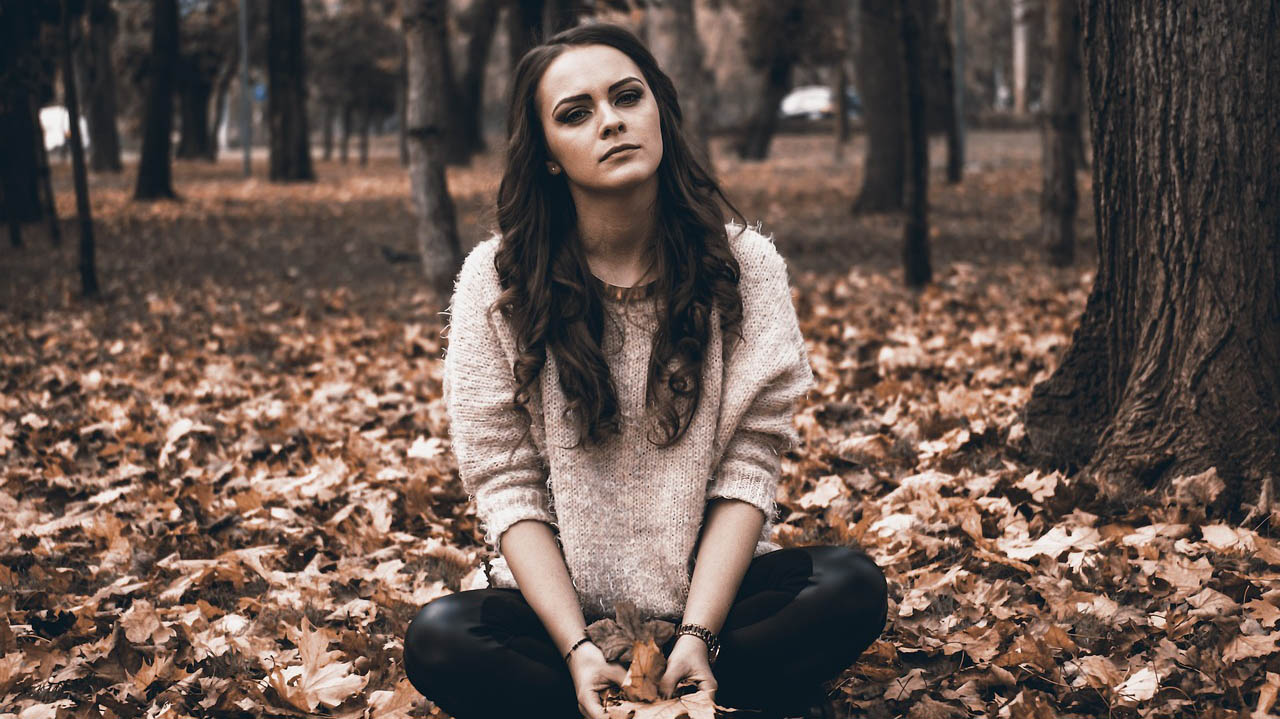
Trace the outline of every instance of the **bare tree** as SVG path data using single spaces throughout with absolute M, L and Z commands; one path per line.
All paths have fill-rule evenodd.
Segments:
M 1051 58 L 1047 73 L 1046 106 L 1042 116 L 1043 144 L 1042 238 L 1051 262 L 1059 266 L 1071 265 L 1074 259 L 1075 245 L 1074 224 L 1077 212 L 1076 155 L 1080 146 L 1081 93 L 1080 88 L 1081 63 L 1079 46 L 1080 28 L 1078 9 L 1074 0 L 1048 0 L 1046 22 Z
M 87 177 L 87 169 L 79 123 L 80 117 L 79 102 L 75 80 L 76 74 L 74 66 L 71 28 L 74 20 L 69 0 L 60 0 L 60 48 L 64 96 L 70 126 L 73 178 L 80 231 L 79 262 L 82 296 L 95 298 L 99 293 L 94 256 L 95 247 Z
M 919 287 L 929 283 L 932 278 L 928 240 L 928 138 L 926 128 L 926 112 L 923 46 L 928 36 L 928 24 L 932 14 L 932 0 L 907 0 L 903 4 L 900 34 L 903 53 L 906 84 L 907 135 L 906 154 L 909 162 L 905 189 L 907 214 L 905 219 L 903 252 L 905 281 L 908 286 Z
M 269 40 L 267 49 L 269 140 L 270 156 L 269 179 L 277 182 L 310 181 L 315 179 L 310 153 L 309 136 L 306 107 L 307 93 L 304 46 L 305 30 L 305 16 L 302 0 L 272 0 L 269 4 Z
M 448 192 L 443 144 L 447 136 L 447 108 L 439 99 L 446 96 L 447 88 L 442 57 L 447 54 L 446 0 L 402 0 L 402 21 L 407 47 L 408 82 L 407 113 L 411 192 L 418 218 L 417 241 L 423 269 L 428 284 L 440 298 L 447 298 L 462 259 L 453 203 Z
M 1112 498 L 1137 498 L 1144 489 L 1164 487 L 1170 478 L 1215 467 L 1228 486 L 1221 509 L 1238 513 L 1242 497 L 1255 493 L 1267 499 L 1280 469 L 1280 202 L 1280 167 L 1273 154 L 1280 145 L 1280 125 L 1268 109 L 1280 107 L 1280 34 L 1273 0 L 1239 0 L 1229 3 L 1169 3 L 1162 0 L 1099 0 L 1083 5 L 1083 34 L 1088 76 L 1099 265 L 1096 280 L 1072 343 L 1051 379 L 1036 386 L 1024 414 L 1032 451 L 1049 465 L 1083 468 L 1083 474 Z
M 867 150 L 862 187 L 853 205 L 855 213 L 896 211 L 903 207 L 903 197 L 907 120 L 904 89 L 906 80 L 904 53 L 902 45 L 902 3 L 898 0 L 861 0 L 858 22 L 860 36 L 857 71 L 864 104 Z
M 123 168 L 117 120 L 117 100 L 116 75 L 112 53 L 118 26 L 117 15 L 109 0 L 91 0 L 87 3 L 88 25 L 87 43 L 81 56 L 85 85 L 80 88 L 86 100 L 86 113 L 90 139 L 90 167 L 97 172 L 121 172 Z
M 179 28 L 177 0 L 153 0 L 151 51 L 147 61 L 148 85 L 142 147 L 134 198 L 138 200 L 146 200 L 175 197 L 171 176 L 171 147 L 173 80 L 173 70 L 177 61 L 179 42 Z

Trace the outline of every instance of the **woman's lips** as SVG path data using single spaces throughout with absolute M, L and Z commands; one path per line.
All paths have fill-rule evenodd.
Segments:
M 634 145 L 628 145 L 619 149 L 617 148 L 609 150 L 600 160 L 602 162 L 615 156 L 635 150 L 639 149 L 639 147 Z

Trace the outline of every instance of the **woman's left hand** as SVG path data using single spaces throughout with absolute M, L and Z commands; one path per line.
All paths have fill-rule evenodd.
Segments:
M 718 685 L 711 670 L 707 646 L 700 638 L 690 635 L 680 635 L 667 659 L 666 669 L 658 684 L 659 693 L 665 699 L 670 699 L 674 694 L 676 687 L 687 680 L 696 683 L 698 690 L 708 692 L 713 701 Z

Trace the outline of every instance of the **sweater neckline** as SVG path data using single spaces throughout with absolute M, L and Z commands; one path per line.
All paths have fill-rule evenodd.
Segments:
M 657 288 L 657 280 L 652 280 L 644 284 L 627 287 L 610 284 L 593 274 L 592 277 L 597 288 L 605 298 L 617 302 L 624 303 L 646 299 L 653 297 Z

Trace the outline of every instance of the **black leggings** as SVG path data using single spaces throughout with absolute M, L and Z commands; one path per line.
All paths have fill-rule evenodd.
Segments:
M 752 559 L 720 633 L 721 651 L 713 670 L 717 682 L 716 703 L 729 708 L 762 710 L 767 714 L 800 714 L 819 697 L 822 684 L 839 676 L 880 635 L 886 620 L 886 584 L 882 572 L 865 553 L 848 547 L 819 545 L 778 549 Z M 514 717 L 565 719 L 580 715 L 571 675 L 564 659 L 537 616 L 518 589 L 491 588 L 465 591 L 440 597 L 423 607 L 408 627 L 403 645 L 406 674 L 416 689 L 456 719 L 492 719 Z M 662 646 L 664 655 L 670 654 L 675 637 Z

